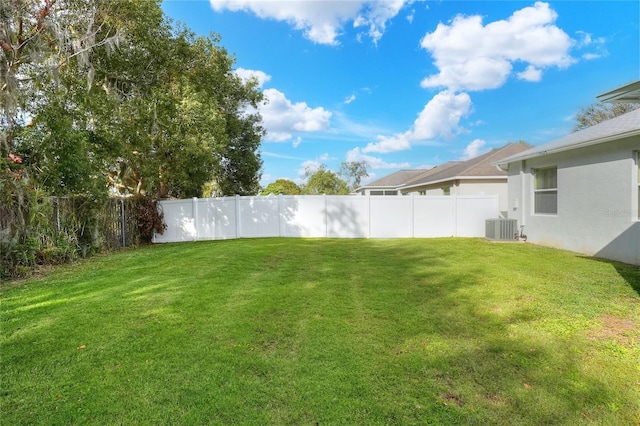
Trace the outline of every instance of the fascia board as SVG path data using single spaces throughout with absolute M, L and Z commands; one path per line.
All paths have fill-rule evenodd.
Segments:
M 424 182 L 425 183 L 416 184 L 408 186 L 402 186 L 398 187 L 399 190 L 410 189 L 425 186 L 437 184 L 450 181 L 461 180 L 503 180 L 507 178 L 507 176 L 457 176 L 453 177 L 432 181 Z
M 542 157 L 550 154 L 554 154 L 582 148 L 627 138 L 640 135 L 640 129 L 635 129 L 630 131 L 595 139 L 569 145 L 562 147 L 552 148 L 547 150 L 535 152 L 527 155 L 515 156 L 493 163 L 491 163 L 500 167 L 508 165 L 509 163 Z

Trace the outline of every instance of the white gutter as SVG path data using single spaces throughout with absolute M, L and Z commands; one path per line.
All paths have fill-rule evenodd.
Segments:
M 509 163 L 516 161 L 526 160 L 543 156 L 591 146 L 612 141 L 640 135 L 640 128 L 625 132 L 585 141 L 549 149 L 542 151 L 537 151 L 527 155 L 508 157 L 495 163 L 501 170 L 503 165 L 508 166 Z
M 433 181 L 427 181 L 423 183 L 416 184 L 408 186 L 401 186 L 397 188 L 400 190 L 409 189 L 419 187 L 457 180 L 480 180 L 484 179 L 489 180 L 496 180 L 505 179 L 508 177 L 503 175 L 504 176 L 456 176 L 437 180 Z

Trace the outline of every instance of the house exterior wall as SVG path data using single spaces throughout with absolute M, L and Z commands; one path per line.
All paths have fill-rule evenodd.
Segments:
M 443 187 L 450 187 L 450 195 L 460 195 L 464 196 L 471 195 L 498 195 L 499 203 L 499 208 L 502 216 L 506 217 L 508 206 L 508 189 L 507 176 L 503 179 L 481 179 L 448 181 L 412 188 L 404 193 L 409 194 L 417 195 L 424 190 L 424 195 L 431 196 L 439 196 L 443 195 Z
M 636 164 L 636 151 L 640 149 L 640 137 L 633 137 L 513 163 L 509 164 L 508 197 L 508 217 L 517 219 L 519 225 L 525 225 L 525 232 L 530 242 L 559 248 L 604 258 L 640 265 L 640 221 L 638 217 L 638 168 Z M 534 170 L 550 166 L 557 166 L 557 214 L 534 214 Z
M 377 188 L 371 187 L 369 188 L 364 188 L 357 191 L 356 190 L 356 194 L 369 196 L 370 195 L 384 195 L 388 196 L 401 195 L 400 191 L 394 188 L 384 187 Z

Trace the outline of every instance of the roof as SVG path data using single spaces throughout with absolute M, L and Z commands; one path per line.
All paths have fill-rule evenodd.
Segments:
M 406 182 L 402 185 L 404 187 L 411 186 L 427 181 L 429 181 L 431 176 L 440 174 L 447 170 L 460 164 L 462 164 L 462 161 L 451 161 L 432 168 L 410 180 Z
M 358 189 L 374 187 L 377 188 L 383 187 L 396 188 L 401 185 L 408 181 L 413 179 L 418 176 L 428 171 L 430 169 L 414 169 L 410 170 L 400 170 L 396 172 L 389 175 L 383 177 L 377 180 L 362 186 Z
M 435 168 L 411 181 L 402 186 L 403 189 L 425 185 L 444 181 L 477 178 L 493 178 L 506 176 L 506 172 L 496 168 L 495 164 L 502 159 L 527 150 L 532 147 L 524 142 L 518 142 L 516 143 L 510 143 L 501 148 L 494 149 L 485 154 L 463 162 L 451 162 Z
M 512 162 L 524 160 L 543 156 L 549 154 L 561 152 L 579 148 L 608 142 L 632 136 L 640 135 L 640 108 L 609 120 L 604 121 L 595 125 L 541 145 L 515 155 L 493 162 L 501 167 L 505 166 Z
M 636 81 L 613 90 L 602 94 L 597 96 L 597 99 L 602 102 L 627 103 L 640 103 L 640 81 Z

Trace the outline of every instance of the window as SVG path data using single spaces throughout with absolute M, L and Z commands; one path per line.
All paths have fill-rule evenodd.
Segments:
M 398 191 L 396 190 L 371 190 L 370 193 L 370 195 L 375 196 L 379 196 L 388 195 L 386 196 L 393 195 L 398 195 Z
M 535 176 L 534 203 L 534 212 L 537 214 L 557 214 L 557 167 L 551 167 L 547 168 L 534 170 Z

